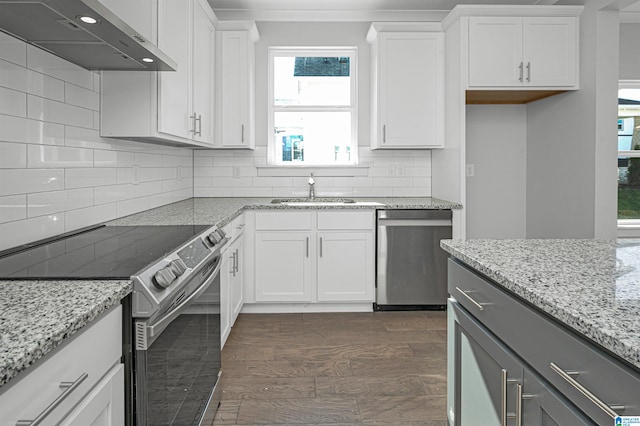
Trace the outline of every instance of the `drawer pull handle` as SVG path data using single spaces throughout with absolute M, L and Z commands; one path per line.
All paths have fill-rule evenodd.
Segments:
M 485 305 L 486 307 L 487 303 L 480 303 L 475 300 L 470 296 L 469 296 L 468 292 L 463 290 L 456 286 L 456 290 L 460 292 L 463 295 L 471 302 L 481 311 L 483 311 Z
M 67 398 L 82 382 L 88 378 L 88 373 L 84 373 L 73 382 L 61 382 L 59 387 L 65 390 L 33 420 L 19 420 L 16 422 L 16 426 L 35 426 L 39 424 Z
M 506 426 L 507 422 L 507 381 L 508 383 L 507 376 L 507 369 L 501 369 L 501 426 Z
M 611 405 L 605 403 L 573 378 L 572 376 L 577 374 L 574 372 L 568 373 L 552 362 L 550 364 L 551 369 L 592 402 L 613 419 L 619 415 L 613 409 L 624 410 L 625 406 L 613 404 Z

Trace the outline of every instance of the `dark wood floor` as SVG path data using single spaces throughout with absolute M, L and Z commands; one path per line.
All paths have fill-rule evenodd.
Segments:
M 212 425 L 287 425 L 417 425 L 446 426 L 446 312 L 419 311 L 412 312 L 341 313 L 319 314 L 241 314 L 223 350 L 222 401 Z

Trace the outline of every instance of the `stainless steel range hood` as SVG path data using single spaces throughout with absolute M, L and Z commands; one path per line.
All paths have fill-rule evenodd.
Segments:
M 174 71 L 177 66 L 175 62 L 109 10 L 98 0 L 0 0 L 0 30 L 41 48 L 89 70 L 113 70 Z M 79 17 L 93 17 L 97 22 L 93 24 L 82 22 Z

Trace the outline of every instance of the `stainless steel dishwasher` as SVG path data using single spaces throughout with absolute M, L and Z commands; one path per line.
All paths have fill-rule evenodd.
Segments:
M 445 309 L 447 297 L 447 255 L 440 247 L 440 240 L 452 238 L 452 210 L 379 210 L 377 218 L 377 245 L 376 310 L 396 310 Z

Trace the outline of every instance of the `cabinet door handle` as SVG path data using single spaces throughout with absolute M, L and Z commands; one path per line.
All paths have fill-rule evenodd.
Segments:
M 235 272 L 239 272 L 239 249 L 236 249 L 235 252 L 235 262 L 234 269 L 235 267 Z
M 309 255 L 309 237 L 306 237 L 306 256 L 308 259 Z
M 507 424 L 507 369 L 501 369 L 501 426 L 506 426 Z
M 550 364 L 551 369 L 582 394 L 605 413 L 613 419 L 619 415 L 614 410 L 622 411 L 626 408 L 623 405 L 617 404 L 606 404 L 572 377 L 571 378 L 572 372 L 568 372 L 562 369 L 552 361 Z
M 516 426 L 522 426 L 522 406 L 523 392 L 523 388 L 521 384 L 517 384 L 516 387 L 516 410 L 515 414 L 516 422 Z
M 244 143 L 244 124 L 242 124 L 241 127 L 241 143 Z
M 194 112 L 194 114 L 189 116 L 190 119 L 192 119 L 192 129 L 189 131 L 195 136 L 197 133 L 196 128 L 196 124 L 197 118 L 196 120 L 196 115 Z
M 463 290 L 456 286 L 456 290 L 466 297 L 469 301 L 473 303 L 480 311 L 484 311 L 484 306 L 488 305 L 488 303 L 480 303 L 475 300 L 470 296 L 469 296 L 468 292 Z
M 383 143 L 386 143 L 386 125 L 383 125 L 382 131 L 383 135 Z
M 529 61 L 527 64 L 527 82 L 531 82 L 531 64 Z
M 202 118 L 200 114 L 199 113 L 197 120 L 196 118 L 197 125 L 198 123 L 198 128 L 197 132 L 193 132 L 198 136 L 200 136 L 202 135 L 201 130 L 202 132 Z
M 88 378 L 88 373 L 84 373 L 73 382 L 60 382 L 59 387 L 65 390 L 33 420 L 19 420 L 16 422 L 16 426 L 35 426 L 39 424 L 67 398 L 82 382 Z
M 519 67 L 519 81 L 522 82 L 523 82 L 523 62 L 520 62 Z
M 323 255 L 323 239 L 324 238 L 320 237 L 319 242 L 319 256 L 322 257 Z

